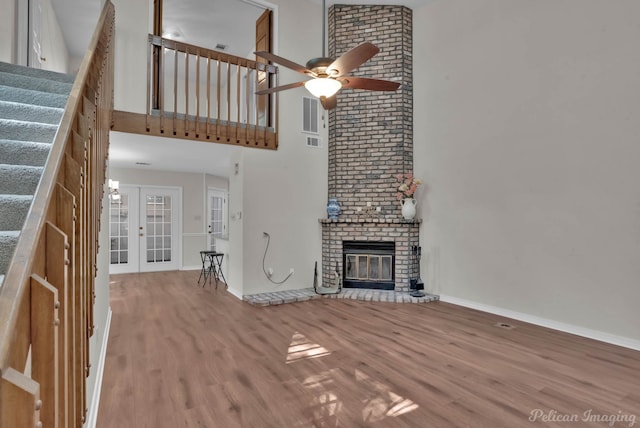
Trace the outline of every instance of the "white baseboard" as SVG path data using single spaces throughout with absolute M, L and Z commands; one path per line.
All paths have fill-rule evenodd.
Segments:
M 541 326 L 568 333 L 635 350 L 640 350 L 640 341 L 633 339 L 586 328 L 532 315 L 480 303 L 451 296 L 440 295 L 440 301 L 474 309 Z
M 103 337 L 96 375 L 96 381 L 93 392 L 93 396 L 91 401 L 91 405 L 88 410 L 86 423 L 84 424 L 84 428 L 95 428 L 97 423 L 97 417 L 98 413 L 102 382 L 104 370 L 106 355 L 109 333 L 112 314 L 111 308 L 109 306 Z
M 242 293 L 235 289 L 231 287 L 230 287 L 226 290 L 230 293 L 242 301 L 243 297 Z
M 203 267 L 200 265 L 196 266 L 184 266 L 181 268 L 180 269 L 181 271 L 194 270 L 199 270 Z

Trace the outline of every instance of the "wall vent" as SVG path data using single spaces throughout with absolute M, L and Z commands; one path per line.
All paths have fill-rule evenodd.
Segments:
M 306 145 L 309 147 L 318 148 L 322 147 L 320 138 L 316 136 L 307 136 L 306 139 Z

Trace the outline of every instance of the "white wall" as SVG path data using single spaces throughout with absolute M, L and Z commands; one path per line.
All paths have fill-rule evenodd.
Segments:
M 147 44 L 148 34 L 152 32 L 152 17 L 151 13 L 153 2 L 149 1 L 112 0 L 116 13 L 115 62 L 114 109 L 140 113 L 144 113 L 146 109 L 147 63 Z
M 302 97 L 309 94 L 304 88 L 282 91 L 280 95 L 279 147 L 277 151 L 245 150 L 242 172 L 244 180 L 243 204 L 244 208 L 243 227 L 243 294 L 271 291 L 312 287 L 314 263 L 321 264 L 321 229 L 318 219 L 326 216 L 327 190 L 327 164 L 326 131 L 324 129 L 324 149 L 307 148 L 302 133 Z M 321 5 L 312 2 L 295 0 L 281 0 L 273 3 L 279 4 L 278 45 L 278 54 L 301 64 L 313 57 L 322 56 Z M 262 270 L 262 264 L 266 243 L 263 232 L 269 233 L 271 238 L 265 266 L 274 268 L 273 280 L 282 281 L 293 267 L 295 274 L 283 285 L 275 285 L 266 278 Z M 280 85 L 307 79 L 302 75 L 280 67 Z
M 606 2 L 598 0 L 486 0 L 480 1 L 438 0 L 414 11 L 414 96 L 415 162 L 416 174 L 425 179 L 428 190 L 419 207 L 425 221 L 422 232 L 423 259 L 422 274 L 430 292 L 640 341 L 640 313 L 635 306 L 640 299 L 640 147 L 637 140 L 640 133 L 640 55 L 635 42 L 640 39 L 640 2 L 629 0 Z
M 88 402 L 88 411 L 86 427 L 94 427 L 97 415 L 103 370 L 111 315 L 109 285 L 109 247 L 110 243 L 108 231 L 109 227 L 109 207 L 107 186 L 105 184 L 105 193 L 102 201 L 101 220 L 101 229 L 99 237 L 100 249 L 97 256 L 97 272 L 95 282 L 94 321 L 94 333 L 89 342 L 91 369 L 86 383 L 87 389 L 86 394 Z

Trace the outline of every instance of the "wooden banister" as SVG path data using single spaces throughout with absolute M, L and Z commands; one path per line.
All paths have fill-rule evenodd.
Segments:
M 93 305 L 100 216 L 113 105 L 115 9 L 108 0 L 104 5 L 99 21 L 74 83 L 60 124 L 30 210 L 0 291 L 0 428 L 45 426 L 50 427 L 82 427 L 87 412 L 86 381 L 89 371 L 89 338 L 93 331 Z

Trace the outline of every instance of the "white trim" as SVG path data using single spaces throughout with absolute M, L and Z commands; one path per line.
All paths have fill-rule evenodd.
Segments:
M 108 313 L 103 335 L 101 350 L 99 356 L 95 382 L 91 404 L 87 414 L 87 421 L 84 426 L 86 428 L 95 428 L 97 421 L 102 382 L 104 371 L 110 326 L 112 315 L 112 309 L 109 307 Z
M 440 301 L 506 317 L 548 328 L 576 335 L 627 348 L 640 351 L 640 341 L 633 339 L 603 332 L 553 320 L 533 315 L 484 304 L 452 296 L 440 295 Z
M 241 292 L 240 291 L 235 289 L 236 288 L 229 287 L 227 290 L 228 292 L 237 298 L 241 300 L 243 300 L 243 296 Z
M 200 265 L 193 265 L 191 266 L 184 266 L 179 269 L 181 271 L 199 270 L 203 267 Z

